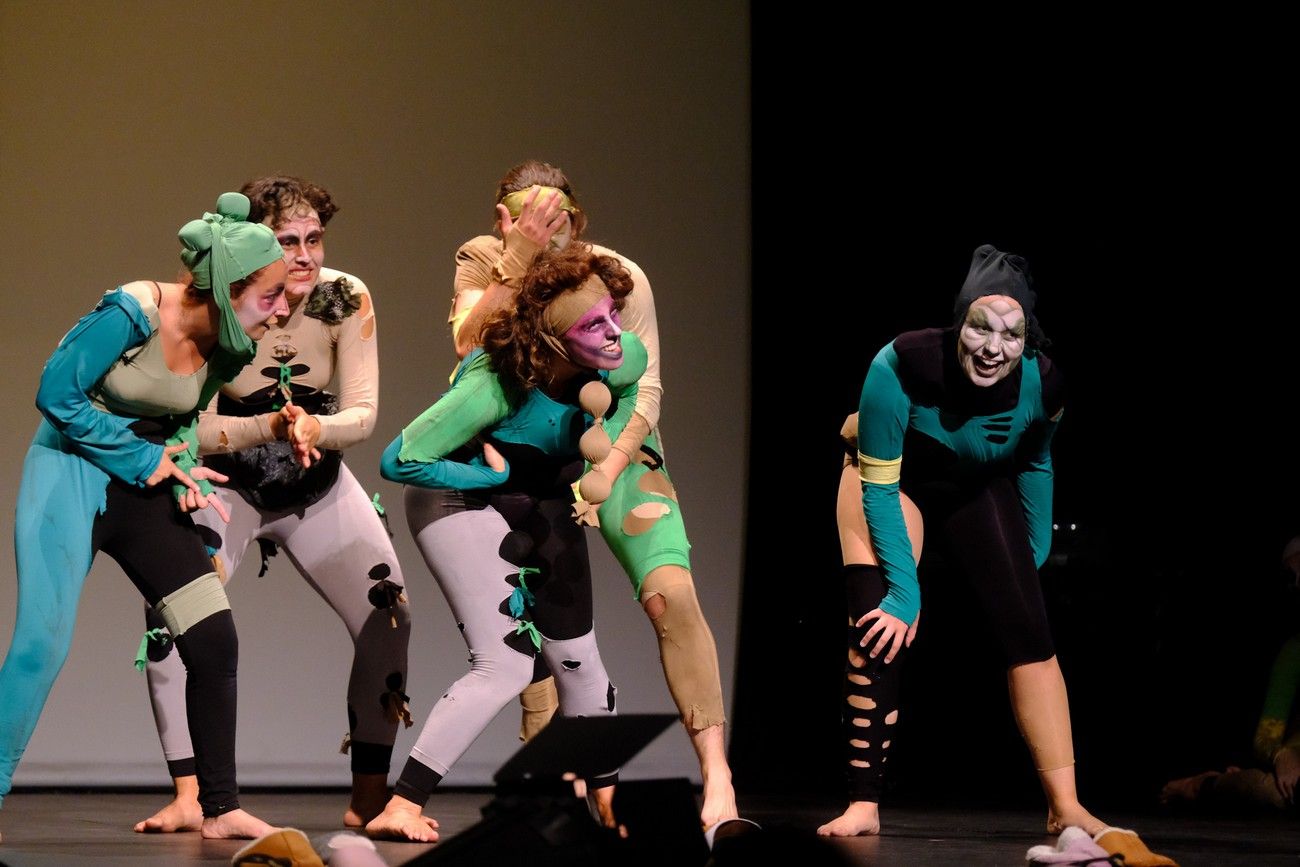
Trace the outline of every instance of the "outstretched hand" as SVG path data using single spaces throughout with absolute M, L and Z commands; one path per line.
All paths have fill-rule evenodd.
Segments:
M 199 489 L 197 484 L 171 460 L 172 456 L 186 451 L 190 445 L 186 442 L 182 442 L 172 445 L 164 445 L 164 453 L 153 473 L 145 481 L 145 485 L 152 488 L 165 481 L 182 484 L 197 492 Z
M 1284 801 L 1294 805 L 1297 782 L 1300 778 L 1300 754 L 1293 747 L 1283 747 L 1277 753 L 1274 759 L 1274 769 L 1277 788 Z
M 200 466 L 187 473 L 172 461 L 172 456 L 186 451 L 189 447 L 187 441 L 164 446 L 164 453 L 156 469 L 145 481 L 146 486 L 153 487 L 166 481 L 183 486 L 186 490 L 178 496 L 178 505 L 182 512 L 193 512 L 211 505 L 224 521 L 229 522 L 228 511 L 218 498 L 205 495 L 196 480 L 207 480 L 223 483 L 229 480 L 226 476 L 209 468 Z
M 554 235 L 564 227 L 567 213 L 560 208 L 560 191 L 555 191 L 539 201 L 542 187 L 534 185 L 525 197 L 517 220 L 512 218 L 507 207 L 500 203 L 496 207 L 499 216 L 501 235 L 504 240 L 513 229 L 540 247 L 546 247 Z
M 224 522 L 228 523 L 230 519 L 228 510 L 219 497 L 212 495 L 204 495 L 196 484 L 193 488 L 187 490 L 178 497 L 178 504 L 182 512 L 194 512 L 210 506 L 221 518 Z M 204 466 L 198 466 L 193 469 L 189 475 L 194 480 L 206 480 L 219 483 L 225 483 L 229 481 L 227 476 Z

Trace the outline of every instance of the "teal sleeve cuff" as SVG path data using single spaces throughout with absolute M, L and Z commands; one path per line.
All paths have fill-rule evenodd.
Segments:
M 921 597 L 914 556 L 903 516 L 897 484 L 889 485 L 863 484 L 863 505 L 871 535 L 873 549 L 889 587 L 879 608 L 909 624 L 914 621 L 921 607 Z
M 432 462 L 413 461 L 402 461 L 399 456 L 402 446 L 402 434 L 389 443 L 382 456 L 380 468 L 382 477 L 390 481 L 429 488 L 450 488 L 460 490 L 479 490 L 493 488 L 502 484 L 509 478 L 510 470 L 508 461 L 504 470 L 499 472 L 486 465 L 481 456 L 465 463 L 443 459 Z

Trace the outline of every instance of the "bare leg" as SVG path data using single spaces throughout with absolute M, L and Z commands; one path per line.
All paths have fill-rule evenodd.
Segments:
M 204 822 L 198 798 L 199 789 L 196 775 L 190 775 L 174 778 L 175 796 L 171 802 L 152 816 L 136 824 L 133 829 L 138 833 L 165 833 L 200 830 Z
M 237 809 L 214 817 L 206 817 L 202 819 L 201 835 L 205 839 L 257 839 L 275 830 L 274 827 L 241 809 Z
M 722 723 L 704 729 L 688 732 L 700 763 L 703 782 L 703 802 L 701 812 L 701 823 L 705 830 L 725 820 L 739 817 L 729 766 L 726 759 Z
M 522 713 L 519 737 L 521 741 L 529 741 L 547 725 L 559 707 L 558 693 L 553 675 L 527 686 L 519 695 Z
M 352 828 L 360 828 L 381 813 L 389 796 L 387 774 L 367 774 L 353 773 L 351 803 L 344 815 L 344 826 Z
M 365 825 L 367 835 L 374 837 L 402 839 L 417 842 L 434 842 L 438 840 L 438 823 L 435 819 L 422 815 L 422 809 L 420 805 L 398 795 L 393 795 L 381 813 Z
M 1066 687 L 1057 659 L 1054 655 L 1048 660 L 1014 666 L 1008 670 L 1008 685 L 1014 714 L 1038 771 L 1040 781 L 1048 802 L 1047 831 L 1056 835 L 1069 826 L 1077 826 L 1094 836 L 1108 826 L 1090 813 L 1079 802 L 1076 790 L 1071 728 Z
M 680 711 L 700 764 L 703 783 L 702 826 L 706 829 L 726 819 L 739 817 L 730 769 L 726 759 L 722 721 L 699 728 L 691 728 L 696 720 L 708 721 L 710 714 L 721 720 L 721 694 L 715 644 L 699 607 L 689 570 L 670 565 L 657 568 L 648 575 L 643 586 L 642 605 L 657 635 L 666 680 Z M 680 608 L 677 622 L 687 624 L 688 628 L 671 631 L 665 620 L 669 594 Z M 701 694 L 711 695 L 718 708 L 711 714 L 701 706 Z

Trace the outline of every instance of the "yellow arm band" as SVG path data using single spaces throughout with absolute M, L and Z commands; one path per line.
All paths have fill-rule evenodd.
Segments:
M 858 462 L 860 479 L 865 483 L 880 485 L 896 484 L 900 481 L 902 457 L 890 460 L 882 460 L 865 455 L 858 451 Z

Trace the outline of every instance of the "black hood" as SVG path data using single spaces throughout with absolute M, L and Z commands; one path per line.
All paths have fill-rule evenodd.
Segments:
M 960 328 L 972 303 L 980 297 L 992 295 L 1003 295 L 1018 301 L 1026 316 L 1028 349 L 1036 350 L 1046 346 L 1048 342 L 1034 314 L 1036 295 L 1027 261 L 1021 256 L 1000 251 L 991 245 L 983 244 L 974 251 L 968 273 L 954 306 L 954 325 Z

